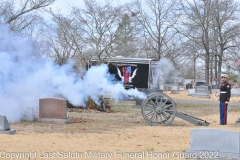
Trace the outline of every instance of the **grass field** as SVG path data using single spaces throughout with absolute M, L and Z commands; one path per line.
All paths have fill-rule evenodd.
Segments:
M 85 109 L 75 109 L 68 112 L 68 115 L 74 120 L 69 124 L 62 124 L 46 123 L 23 121 L 11 124 L 11 128 L 18 130 L 15 135 L 0 135 L 1 147 L 2 155 L 8 153 L 29 153 L 30 151 L 36 153 L 36 157 L 30 157 L 30 159 L 80 159 L 97 160 L 95 159 L 116 160 L 143 159 L 160 159 L 164 157 L 150 157 L 145 154 L 143 157 L 127 157 L 126 153 L 138 153 L 138 156 L 142 153 L 156 153 L 156 155 L 167 155 L 166 159 L 184 159 L 179 157 L 173 156 L 173 153 L 178 152 L 183 154 L 189 148 L 190 138 L 190 132 L 192 128 L 216 128 L 240 131 L 240 128 L 235 126 L 235 122 L 240 114 L 240 106 L 233 106 L 229 105 L 228 120 L 228 125 L 224 126 L 219 126 L 219 109 L 217 104 L 206 104 L 202 105 L 194 102 L 190 103 L 177 103 L 177 111 L 182 112 L 203 119 L 211 124 L 208 126 L 196 126 L 188 122 L 182 120 L 176 117 L 170 126 L 149 126 L 142 117 L 140 108 L 136 107 L 135 102 L 127 101 L 119 101 L 118 103 L 110 102 L 112 112 L 108 113 Z M 89 151 L 103 156 L 111 153 L 113 157 L 99 157 L 89 156 Z M 177 95 L 168 95 L 171 97 L 177 97 L 184 100 L 185 92 Z M 76 153 L 82 154 L 81 158 L 72 156 Z M 198 99 L 198 101 L 208 101 L 208 99 Z M 61 156 L 64 152 L 64 157 Z M 43 157 L 45 155 L 50 157 Z

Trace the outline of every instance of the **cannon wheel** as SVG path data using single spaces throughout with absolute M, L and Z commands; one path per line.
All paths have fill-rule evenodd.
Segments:
M 146 99 L 143 101 L 141 111 L 144 119 L 149 125 L 153 126 L 160 125 L 164 125 L 166 126 L 171 124 L 175 117 L 176 111 L 176 105 L 175 103 L 170 97 L 163 93 L 157 92 L 156 92 L 148 95 L 147 99 Z

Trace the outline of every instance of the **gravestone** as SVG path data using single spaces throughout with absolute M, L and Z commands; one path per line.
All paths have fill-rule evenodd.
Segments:
M 164 90 L 167 91 L 171 91 L 171 85 L 167 84 L 164 85 Z
M 164 84 L 160 84 L 159 87 L 159 91 L 160 89 L 163 93 L 164 91 Z
M 191 129 L 190 136 L 190 148 L 185 152 L 188 153 L 195 153 L 197 154 L 197 158 L 204 159 L 240 159 L 240 132 L 236 131 L 212 128 L 204 128 L 200 129 L 199 128 L 195 129 Z
M 195 89 L 188 89 L 188 96 L 191 96 L 195 94 Z
M 215 79 L 212 83 L 212 89 L 219 89 L 219 85 L 220 83 L 218 79 Z
M 39 117 L 38 121 L 44 122 L 48 122 L 65 123 L 69 123 L 69 119 L 67 117 L 67 100 L 62 98 L 41 98 L 43 99 L 39 99 Z
M 211 94 L 212 92 L 212 86 L 210 85 L 208 85 L 208 93 Z
M 171 92 L 174 93 L 178 94 L 179 93 L 179 89 L 177 84 L 173 84 L 172 86 L 171 84 Z
M 1 116 L 0 114 L 0 133 L 11 134 L 17 133 L 16 132 L 16 130 L 10 129 L 10 126 L 6 117 L 7 116 Z
M 186 90 L 191 89 L 193 89 L 193 87 L 191 83 L 187 83 L 186 86 Z
M 191 95 L 197 97 L 210 98 L 210 95 L 208 90 L 208 86 L 196 86 L 195 89 L 195 94 Z
M 240 96 L 240 90 L 236 88 L 232 88 L 231 91 L 231 96 Z

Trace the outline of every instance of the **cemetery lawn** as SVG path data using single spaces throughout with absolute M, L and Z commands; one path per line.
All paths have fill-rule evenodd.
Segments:
M 93 110 L 74 109 L 69 110 L 68 114 L 72 119 L 72 124 L 62 124 L 44 123 L 24 121 L 10 124 L 11 128 L 17 130 L 16 134 L 10 135 L 0 134 L 0 139 L 1 143 L 0 152 L 2 156 L 8 153 L 32 153 L 31 159 L 78 159 L 93 160 L 102 159 L 106 160 L 110 159 L 114 160 L 145 159 L 147 160 L 165 158 L 158 156 L 165 156 L 166 159 L 182 159 L 179 154 L 183 155 L 185 150 L 189 149 L 190 137 L 190 130 L 193 128 L 216 128 L 240 131 L 240 127 L 235 126 L 235 123 L 240 114 L 240 97 L 232 97 L 230 101 L 239 102 L 239 106 L 229 104 L 228 115 L 228 124 L 225 126 L 219 126 L 219 111 L 218 104 L 199 104 L 198 101 L 213 102 L 217 102 L 218 98 L 212 93 L 210 98 L 200 98 L 188 96 L 186 92 L 180 92 L 180 94 L 171 94 L 169 91 L 167 94 L 174 100 L 181 100 L 192 101 L 192 103 L 177 103 L 177 111 L 181 112 L 203 119 L 211 124 L 208 126 L 196 126 L 188 122 L 182 120 L 176 117 L 170 126 L 149 126 L 144 120 L 141 114 L 140 108 L 136 107 L 134 102 L 129 101 L 125 102 L 111 103 L 112 109 L 111 113 L 100 112 Z M 106 157 L 112 154 L 112 157 Z M 90 153 L 97 153 L 90 155 Z M 136 158 L 128 157 L 132 156 Z

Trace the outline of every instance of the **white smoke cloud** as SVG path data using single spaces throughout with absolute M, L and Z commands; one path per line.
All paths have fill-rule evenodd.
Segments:
M 24 116 L 31 117 L 34 111 L 38 111 L 39 99 L 49 97 L 56 97 L 57 95 L 61 95 L 68 100 L 74 105 L 84 106 L 88 97 L 90 97 L 97 102 L 102 93 L 109 93 L 112 99 L 118 100 L 122 98 L 126 95 L 132 96 L 143 99 L 147 97 L 145 94 L 134 89 L 129 90 L 125 90 L 122 84 L 112 80 L 112 76 L 108 73 L 108 69 L 107 65 L 103 65 L 96 67 L 91 67 L 86 73 L 83 80 L 80 75 L 72 73 L 72 68 L 74 64 L 72 61 L 63 66 L 58 65 L 41 57 L 34 55 L 35 48 L 33 48 L 33 42 L 22 37 L 10 31 L 7 26 L 0 26 L 0 115 L 5 115 L 10 122 L 15 122 L 21 120 Z
M 165 58 L 161 58 L 158 63 L 157 71 L 158 75 L 158 79 L 159 79 L 161 84 L 167 84 L 178 83 L 179 79 L 180 81 L 179 75 L 179 71 L 176 70 L 175 67 L 170 59 L 163 57 Z
M 160 59 L 158 65 L 159 72 L 159 76 L 163 78 L 173 78 L 178 76 L 178 72 L 175 68 L 171 60 L 167 58 L 163 57 L 165 58 Z

